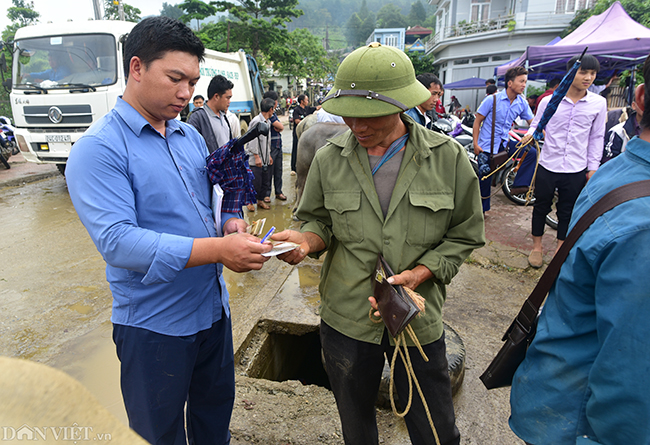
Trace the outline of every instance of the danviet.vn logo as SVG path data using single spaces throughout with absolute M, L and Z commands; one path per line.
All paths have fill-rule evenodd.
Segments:
M 84 441 L 110 441 L 113 436 L 109 433 L 95 433 L 92 426 L 81 426 L 74 422 L 71 426 L 32 426 L 25 424 L 18 427 L 8 426 L 2 426 L 0 432 L 0 443 L 3 441 L 48 441 L 57 440 L 76 443 Z

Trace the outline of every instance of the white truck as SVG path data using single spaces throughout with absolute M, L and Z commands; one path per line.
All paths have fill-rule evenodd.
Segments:
M 114 107 L 118 96 L 123 93 L 126 82 L 124 73 L 122 51 L 125 38 L 135 24 L 121 21 L 89 21 L 38 25 L 20 28 L 16 33 L 13 46 L 13 63 L 10 99 L 16 129 L 15 134 L 18 145 L 26 160 L 37 163 L 55 163 L 63 174 L 71 147 L 92 124 Z M 249 122 L 259 111 L 263 88 L 256 61 L 242 51 L 227 53 L 206 50 L 205 60 L 200 67 L 201 77 L 194 92 L 207 98 L 207 88 L 211 78 L 219 73 L 231 80 L 234 85 L 230 111 L 238 115 L 241 121 Z

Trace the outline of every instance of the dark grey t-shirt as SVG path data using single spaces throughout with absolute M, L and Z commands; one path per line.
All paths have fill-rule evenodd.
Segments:
M 404 153 L 404 148 L 382 165 L 373 177 L 375 188 L 377 192 L 384 217 L 386 216 L 389 206 L 393 190 L 397 179 Z M 382 156 L 376 156 L 368 155 L 371 170 L 375 167 L 380 160 Z

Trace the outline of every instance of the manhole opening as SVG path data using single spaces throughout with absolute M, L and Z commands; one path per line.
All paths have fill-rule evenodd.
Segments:
M 328 378 L 321 360 L 321 347 L 319 331 L 308 332 L 301 335 L 296 335 L 285 333 L 268 332 L 262 328 L 258 328 L 257 332 L 240 360 L 241 372 L 250 377 L 276 381 L 297 380 L 306 385 L 312 384 L 331 389 Z

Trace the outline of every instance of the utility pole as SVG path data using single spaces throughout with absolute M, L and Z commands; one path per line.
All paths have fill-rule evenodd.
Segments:
M 100 3 L 100 0 L 93 0 L 93 2 L 94 16 L 95 20 L 102 20 L 102 15 Z
M 326 23 L 326 28 L 325 45 L 325 50 L 328 51 L 329 51 L 329 39 L 328 26 Z

